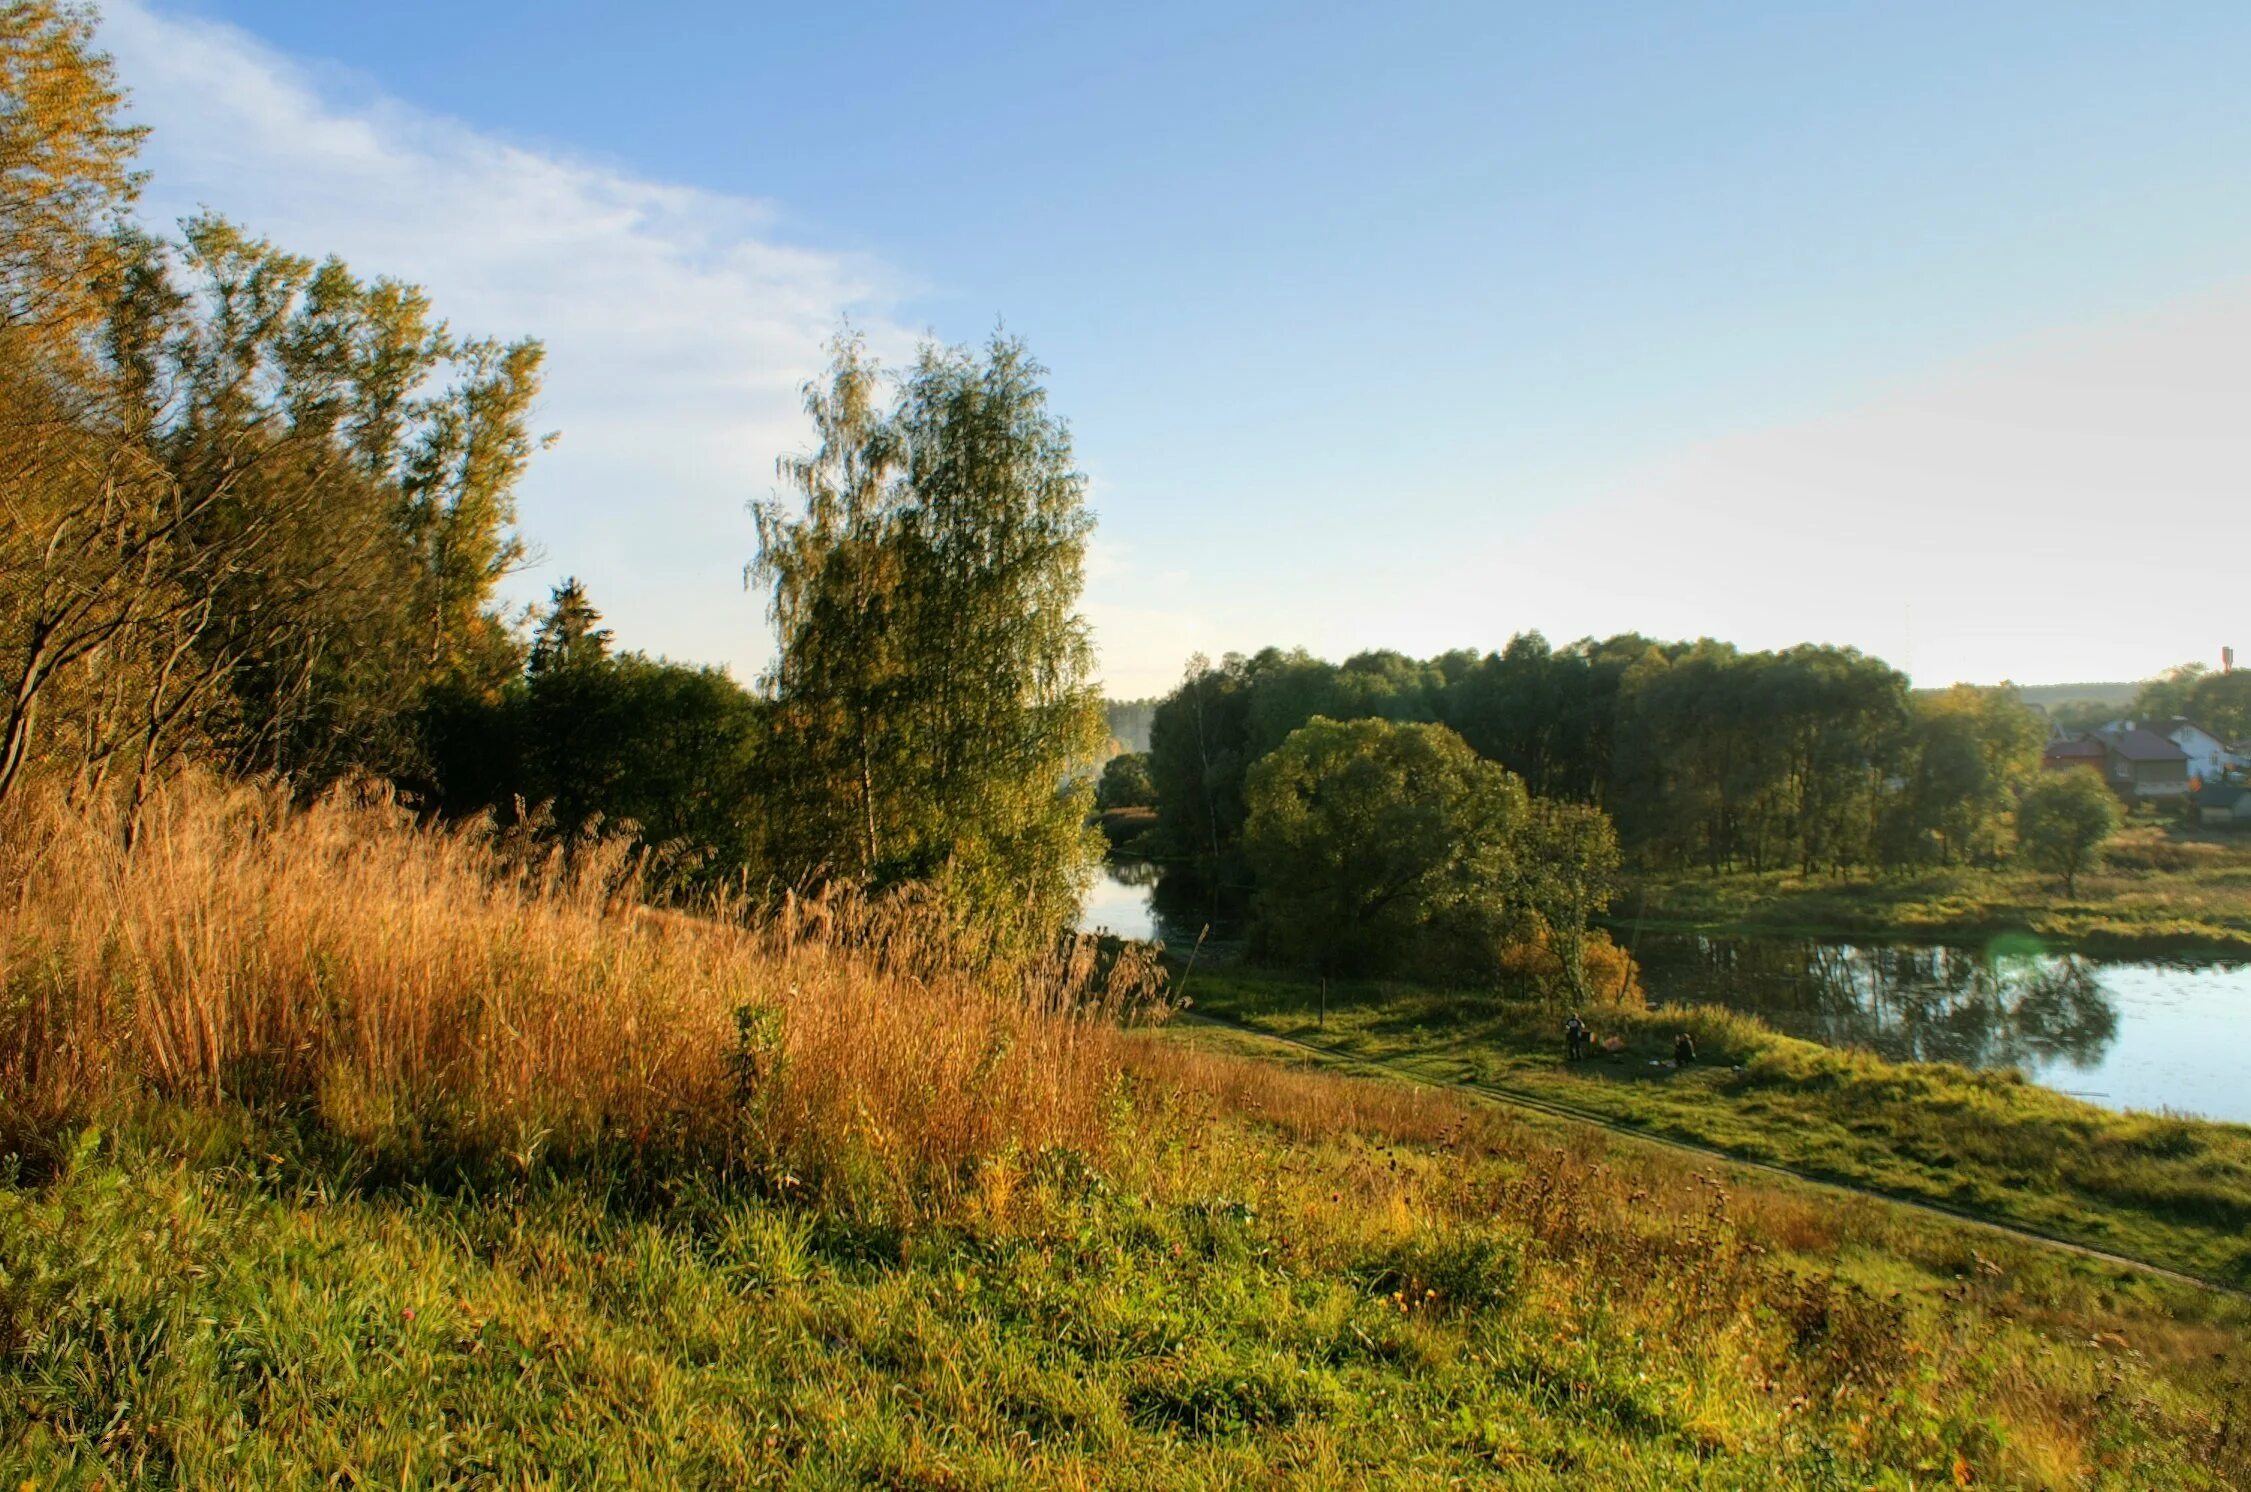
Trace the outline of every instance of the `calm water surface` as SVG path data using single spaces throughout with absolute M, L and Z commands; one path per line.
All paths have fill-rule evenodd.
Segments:
M 1217 902 L 1178 880 L 1164 880 L 1160 867 L 1151 861 L 1106 861 L 1100 875 L 1083 902 L 1079 922 L 1080 931 L 1105 933 L 1123 938 L 1162 941 L 1170 948 L 1185 953 L 1203 936 L 1208 951 L 1232 950 L 1244 931 L 1240 896 L 1225 897 Z
M 2015 1066 L 2034 1081 L 2115 1109 L 2168 1110 L 2251 1124 L 2251 964 L 2163 960 L 2112 960 L 2046 951 L 2028 939 L 2004 939 L 1986 947 L 1844 944 L 1792 938 L 1730 938 L 1645 934 L 1631 941 L 1652 1003 L 1711 1003 L 1751 1013 L 1777 1029 L 1824 1044 L 1867 1048 L 1893 1060 L 1942 1060 L 1980 1067 Z M 1185 949 L 1208 922 L 1217 941 L 1239 936 L 1239 924 L 1191 898 L 1167 898 L 1158 886 L 1157 866 L 1112 863 L 1087 897 L 1080 926 Z
M 1777 1029 L 1828 1045 L 1865 1047 L 1893 1060 L 1942 1060 L 1975 1067 L 2015 1066 L 2035 1081 L 2115 1109 L 2168 1110 L 2251 1124 L 2251 964 L 2149 959 L 2110 959 L 2047 951 L 2028 938 L 2002 939 L 1987 947 L 1848 944 L 1805 939 L 1644 935 L 1632 943 L 1652 1003 L 1713 1003 L 1751 1013 Z

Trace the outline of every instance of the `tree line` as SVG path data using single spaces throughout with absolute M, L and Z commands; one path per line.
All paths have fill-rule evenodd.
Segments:
M 1716 641 L 1662 642 L 1631 634 L 1556 647 L 1528 632 L 1495 653 L 1452 652 L 1427 660 L 1371 651 L 1334 664 L 1293 649 L 1192 661 L 1186 678 L 1155 712 L 1147 770 L 1158 800 L 1162 850 L 1216 880 L 1245 882 L 1254 870 L 1246 841 L 1255 767 L 1315 717 L 1435 725 L 1454 733 L 1474 755 L 1514 773 L 1531 798 L 1596 807 L 1613 820 L 1626 863 L 1652 869 L 1841 871 L 1860 867 L 1993 862 L 2008 852 L 2017 797 L 2038 771 L 2045 724 L 2006 687 L 1914 692 L 1897 669 L 1852 649 L 1812 645 L 1755 653 Z
M 927 345 L 894 376 L 848 334 L 806 397 L 817 445 L 781 463 L 782 494 L 755 506 L 756 551 L 745 578 L 768 594 L 777 659 L 753 692 L 723 673 L 616 649 L 591 596 L 569 579 L 531 616 L 510 614 L 497 587 L 530 556 L 515 513 L 522 478 L 547 439 L 534 426 L 541 344 L 458 333 L 418 287 L 293 253 L 212 212 L 154 234 L 135 220 L 141 130 L 124 122 L 124 92 L 83 8 L 23 0 L 0 9 L 0 803 L 34 776 L 83 803 L 118 796 L 129 843 L 151 783 L 184 761 L 282 778 L 308 795 L 352 776 L 389 779 L 435 814 L 494 817 L 565 846 L 589 831 L 637 834 L 675 885 L 777 894 L 829 885 L 930 887 L 984 948 L 1027 948 L 1065 926 L 1100 841 L 1086 826 L 1104 721 L 1078 598 L 1089 515 L 1066 428 L 1048 411 L 1040 368 L 1020 342 L 997 336 L 980 349 Z

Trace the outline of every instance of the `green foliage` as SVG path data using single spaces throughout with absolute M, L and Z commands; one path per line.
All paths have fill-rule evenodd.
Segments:
M 1811 646 L 1751 654 L 1715 641 L 1665 644 L 1632 634 L 1556 647 L 1528 632 L 1494 655 L 1457 651 L 1423 662 L 1372 652 L 1335 666 L 1296 650 L 1192 661 L 1181 687 L 1159 705 L 1152 727 L 1151 768 L 1165 846 L 1207 879 L 1236 882 L 1250 872 L 1241 849 L 1251 766 L 1313 716 L 1447 723 L 1483 757 L 1517 773 L 1535 795 L 1592 804 L 1613 816 L 1625 856 L 1642 868 L 1699 865 L 1714 873 L 1795 866 L 1803 872 L 1999 858 L 2009 850 L 2015 791 L 2037 766 L 2041 721 L 2008 686 L 1911 696 L 1904 675 L 1851 649 Z
M 770 586 L 779 653 L 767 682 L 774 701 L 770 854 L 784 880 L 832 875 L 882 886 L 917 880 L 938 885 L 1001 946 L 1028 947 L 1067 923 L 1101 843 L 1085 826 L 1103 723 L 1086 626 L 1077 611 L 1090 518 L 1065 427 L 1048 411 L 1039 368 L 1019 341 L 997 336 L 981 353 L 927 345 L 883 408 L 882 375 L 857 337 L 839 339 L 828 380 L 806 391 L 820 447 L 781 466 L 803 504 L 757 504 L 760 551 L 752 573 Z
M 1625 681 L 1617 726 L 1618 785 L 1612 805 L 1622 831 L 1641 854 L 1661 862 L 1763 868 L 1792 862 L 1807 870 L 1860 863 L 1872 856 L 1874 823 L 1907 714 L 1904 676 L 1852 649 L 1802 646 L 1771 654 L 1743 654 L 1728 645 L 1705 641 L 1677 657 L 1645 656 Z
M 0 588 L 0 657 L 7 707 L 0 794 L 28 760 L 45 755 L 75 772 L 82 792 L 100 792 L 122 773 L 139 805 L 155 770 L 187 751 L 212 755 L 240 769 L 279 771 L 312 788 L 355 770 L 400 774 L 417 765 L 411 715 L 431 687 L 489 692 L 515 670 L 515 645 L 493 606 L 493 586 L 522 550 L 513 535 L 514 489 L 534 444 L 525 423 L 538 386 L 538 344 L 456 343 L 433 322 L 421 292 L 390 282 L 361 283 L 334 259 L 316 266 L 207 214 L 188 221 L 176 245 L 122 233 L 98 346 L 67 378 L 35 377 L 0 388 L 21 483 L 0 538 L 10 557 Z
M 1182 686 L 1158 705 L 1151 724 L 1150 772 L 1157 789 L 1162 832 L 1173 854 L 1190 857 L 1206 876 L 1228 881 L 1244 873 L 1242 837 L 1248 809 L 1244 786 L 1250 767 L 1314 717 L 1421 722 L 1438 721 L 1446 674 L 1437 665 L 1418 664 L 1394 652 L 1369 652 L 1334 666 L 1303 651 L 1268 648 L 1249 658 L 1230 654 L 1215 668 L 1200 654 L 1191 659 Z
M 1917 838 L 1931 842 L 1941 863 L 1996 862 L 2010 848 L 2009 829 L 2018 795 L 2039 773 L 2043 736 L 2038 715 L 2024 707 L 2013 689 L 1958 685 L 1946 691 L 1914 697 L 1903 756 L 1905 787 L 1889 806 L 1887 858 L 1896 862 L 1919 858 Z
M 763 704 L 719 669 L 676 664 L 635 653 L 612 655 L 600 615 L 576 579 L 556 587 L 520 676 L 492 695 L 451 688 L 436 690 L 422 713 L 423 733 L 441 805 L 454 817 L 489 810 L 510 821 L 520 805 L 566 839 L 597 829 L 632 833 L 663 856 L 656 868 L 661 886 L 695 885 L 737 878 L 761 868 L 759 751 L 766 720 Z
M 1614 891 L 1620 860 L 1615 829 L 1602 810 L 1583 804 L 1534 797 L 1515 836 L 1515 898 L 1537 918 L 1544 940 L 1560 967 L 1564 990 L 1575 1003 L 1589 1004 L 1595 994 L 1587 980 L 1587 942 L 1592 919 L 1606 912 Z
M 1555 650 L 1538 631 L 1512 637 L 1505 650 L 1471 663 L 1450 679 L 1443 715 L 1480 753 L 1516 771 L 1534 794 L 1604 804 L 1610 797 L 1616 747 L 1615 730 L 1621 694 L 1634 667 L 1678 652 L 1631 633 L 1599 642 L 1588 639 Z
M 1149 769 L 1148 754 L 1129 752 L 1114 756 L 1106 762 L 1096 788 L 1095 805 L 1098 810 L 1151 807 L 1156 803 L 1156 791 Z
M 1478 757 L 1459 736 L 1441 726 L 1316 717 L 1258 762 L 1249 775 L 1246 847 L 1259 878 L 1258 904 L 1268 937 L 1280 948 L 1325 970 L 1379 969 L 1400 961 L 1419 936 L 1433 940 L 1424 957 L 1441 949 L 1470 967 L 1492 965 L 1513 912 L 1514 837 L 1527 812 L 1523 785 L 1509 772 Z
M 2105 720 L 2122 714 L 2131 719 L 2158 721 L 2183 716 L 2226 742 L 2251 739 L 2251 670 L 2235 669 L 2214 673 L 2199 664 L 2183 664 L 2143 686 L 2130 710 L 2113 712 Z
M 2067 895 L 2075 895 L 2078 875 L 2098 860 L 2101 846 L 2119 828 L 2119 802 L 2096 773 L 2076 768 L 2044 774 L 2025 791 L 2018 812 L 2018 835 L 2028 856 L 2038 865 L 2063 878 Z

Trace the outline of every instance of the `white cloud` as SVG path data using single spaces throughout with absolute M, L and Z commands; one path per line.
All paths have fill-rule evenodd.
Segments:
M 161 223 L 207 205 L 297 253 L 339 255 L 363 275 L 391 275 L 427 286 L 439 311 L 465 334 L 542 337 L 550 355 L 539 426 L 562 432 L 562 444 L 536 462 L 523 493 L 521 524 L 547 562 L 511 584 L 517 599 L 533 599 L 566 573 L 582 576 L 626 643 L 689 660 L 727 663 L 747 681 L 769 651 L 759 602 L 739 581 L 754 540 L 742 504 L 772 491 L 774 458 L 807 439 L 796 390 L 819 366 L 823 344 L 848 312 L 888 351 L 908 341 L 881 313 L 906 287 L 878 262 L 784 242 L 770 204 L 646 180 L 594 163 L 518 146 L 379 96 L 342 103 L 306 70 L 236 29 L 163 15 L 131 0 L 114 0 L 102 26 L 140 120 L 153 126 L 145 213 Z
M 1760 647 L 1806 639 L 1854 643 L 1909 668 L 1920 683 L 2013 678 L 2026 682 L 2142 677 L 2192 656 L 2216 662 L 2220 644 L 2251 641 L 2251 286 L 2237 286 L 2143 317 L 2056 334 L 1932 378 L 1864 408 L 1800 426 L 1756 431 L 1691 448 L 1613 483 L 1608 497 L 1485 550 L 1482 591 L 1503 599 L 1512 625 L 1544 627 L 1553 638 L 1633 628 L 1664 636 L 1713 635 Z

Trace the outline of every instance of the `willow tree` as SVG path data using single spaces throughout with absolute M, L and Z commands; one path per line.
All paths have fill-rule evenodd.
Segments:
M 1521 781 L 1503 767 L 1481 759 L 1455 732 L 1436 724 L 1314 718 L 1250 768 L 1245 846 L 1257 878 L 1261 930 L 1276 952 L 1330 972 L 1382 972 L 1415 960 L 1428 969 L 1448 961 L 1489 971 L 1517 914 L 1517 843 L 1528 805 Z
M 1100 847 L 1086 823 L 1103 720 L 1087 627 L 1078 611 L 1090 517 L 1066 428 L 1049 410 L 1040 367 L 1017 340 L 998 336 L 982 350 L 926 346 L 912 367 L 890 387 L 857 336 L 838 341 L 827 378 L 806 391 L 820 446 L 779 466 L 795 497 L 756 505 L 760 550 L 751 575 L 771 587 L 778 656 L 764 683 L 777 705 L 769 766 L 775 793 L 772 851 L 787 876 L 835 875 L 880 886 L 915 880 L 940 885 L 986 931 L 1019 946 L 1064 924 Z

